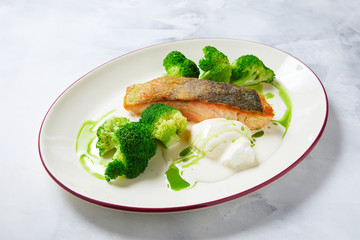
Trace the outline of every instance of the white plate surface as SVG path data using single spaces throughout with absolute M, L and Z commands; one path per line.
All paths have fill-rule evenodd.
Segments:
M 296 58 L 280 50 L 258 43 L 233 39 L 194 39 L 171 42 L 144 48 L 119 57 L 100 66 L 76 81 L 59 96 L 50 108 L 45 117 L 41 126 L 38 143 L 41 160 L 47 172 L 61 187 L 80 198 L 99 205 L 121 210 L 143 212 L 169 212 L 196 209 L 222 203 L 240 197 L 257 190 L 285 174 L 305 158 L 317 143 L 325 127 L 328 113 L 328 105 L 326 93 L 319 79 L 309 68 Z M 268 159 L 257 167 L 241 172 L 225 180 L 215 183 L 200 183 L 191 189 L 180 191 L 171 191 L 166 185 L 164 174 L 166 167 L 163 163 L 159 152 L 152 161 L 150 168 L 157 168 L 157 171 L 148 171 L 137 179 L 115 185 L 94 177 L 84 170 L 75 149 L 76 138 L 80 128 L 86 120 L 96 120 L 113 109 L 117 109 L 116 114 L 129 116 L 122 106 L 122 102 L 126 87 L 135 83 L 144 82 L 157 77 L 165 72 L 161 61 L 170 51 L 177 50 L 196 62 L 203 57 L 202 48 L 207 45 L 214 46 L 226 54 L 231 62 L 241 55 L 248 54 L 253 54 L 259 57 L 269 67 L 274 70 L 277 80 L 286 90 L 292 101 L 292 118 L 290 126 L 278 150 Z

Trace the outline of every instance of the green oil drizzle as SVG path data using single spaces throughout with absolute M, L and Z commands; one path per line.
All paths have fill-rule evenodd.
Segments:
M 174 160 L 173 161 L 173 162 L 165 173 L 169 188 L 175 191 L 178 191 L 189 188 L 192 185 L 182 177 L 182 171 L 179 170 L 190 166 L 196 163 L 199 159 L 197 153 L 193 150 L 191 146 L 188 147 L 183 149 L 179 154 L 180 157 Z M 179 167 L 178 164 L 187 163 L 185 162 L 190 162 L 187 164 L 183 165 Z M 193 188 L 196 184 L 196 181 L 192 186 Z
M 273 122 L 276 122 L 282 125 L 285 129 L 283 136 L 284 137 L 287 132 L 288 129 L 291 121 L 292 113 L 292 105 L 291 100 L 289 96 L 283 87 L 277 82 L 273 81 L 272 84 L 274 87 L 278 89 L 279 95 L 280 97 L 283 101 L 286 106 L 286 110 L 284 114 L 281 119 L 277 120 L 273 120 Z
M 263 136 L 264 135 L 264 131 L 263 130 L 259 130 L 261 131 L 258 131 L 251 136 L 253 138 L 258 138 Z
M 268 93 L 264 95 L 266 99 L 270 99 L 274 97 L 274 94 L 272 93 Z
M 286 110 L 284 114 L 281 119 L 272 121 L 278 123 L 282 125 L 285 129 L 283 136 L 284 137 L 287 132 L 288 129 L 291 121 L 292 113 L 292 105 L 291 100 L 285 89 L 284 89 L 278 82 L 274 81 L 270 83 L 270 84 L 278 90 L 279 97 L 280 97 L 286 106 Z M 248 86 L 249 87 L 255 90 L 260 94 L 264 95 L 266 99 L 270 99 L 274 97 L 274 93 L 269 93 L 263 94 L 263 86 L 261 83 L 256 85 Z
M 184 149 L 180 152 L 179 156 L 180 155 L 182 157 L 188 155 L 192 150 L 192 148 L 190 147 L 188 147 Z
M 187 161 L 192 160 L 190 162 L 182 166 L 182 168 L 187 168 L 193 165 L 198 163 L 199 161 L 205 157 L 205 154 L 201 153 L 195 153 L 191 155 L 186 158 L 182 159 L 181 158 L 181 162 L 189 162 Z M 184 161 L 185 159 L 186 161 Z
M 170 188 L 175 191 L 179 191 L 183 189 L 187 188 L 191 185 L 181 177 L 179 168 L 173 163 L 172 163 L 168 169 L 165 174 L 167 178 L 169 185 Z
M 96 156 L 91 153 L 91 146 L 96 137 L 96 133 L 94 129 L 98 122 L 96 121 L 90 121 L 90 120 L 84 122 L 78 134 L 76 144 L 76 151 L 79 153 L 85 153 L 91 156 L 96 158 Z
M 100 179 L 104 180 L 105 178 L 104 176 L 98 173 L 94 172 L 92 172 L 90 168 L 89 168 L 87 164 L 89 161 L 93 163 L 94 163 L 93 161 L 88 155 L 84 154 L 80 156 L 80 162 L 83 168 L 89 173 L 93 176 L 99 179 Z

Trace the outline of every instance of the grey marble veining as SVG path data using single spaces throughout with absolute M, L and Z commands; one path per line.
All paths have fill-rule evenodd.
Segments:
M 357 223 L 360 217 L 360 160 L 360 129 L 360 4 L 354 0 L 333 0 L 294 1 L 286 0 L 256 1 L 215 0 L 197 1 L 167 1 L 163 0 L 107 1 L 94 0 L 66 1 L 18 1 L 0 1 L 0 68 L 1 82 L 0 107 L 2 114 L 0 120 L 0 146 L 2 157 L 0 189 L 1 193 L 0 208 L 2 212 L 0 227 L 3 239 L 270 239 L 351 239 L 360 239 L 360 230 Z M 45 172 L 38 155 L 37 138 L 41 122 L 46 112 L 57 96 L 63 92 L 69 85 L 92 69 L 111 59 L 137 49 L 169 41 L 208 37 L 235 38 L 259 42 L 281 49 L 296 57 L 310 67 L 321 80 L 328 94 L 330 108 L 327 126 L 320 141 L 308 157 L 290 172 L 275 182 L 247 196 L 221 205 L 194 211 L 171 214 L 135 214 L 116 211 L 96 206 L 78 199 L 59 188 Z

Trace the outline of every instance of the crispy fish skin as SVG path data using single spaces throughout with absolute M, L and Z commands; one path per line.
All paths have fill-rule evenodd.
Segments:
M 208 80 L 202 80 L 194 78 L 180 78 L 167 76 L 158 78 L 147 82 L 133 85 L 128 87 L 124 99 L 124 108 L 139 115 L 147 107 L 156 102 L 161 102 L 180 110 L 185 117 L 190 121 L 199 122 L 207 119 L 220 117 L 238 120 L 242 122 L 251 129 L 261 129 L 271 120 L 274 115 L 271 106 L 266 101 L 263 95 L 259 94 L 254 90 L 246 87 L 242 87 L 227 83 L 221 83 Z

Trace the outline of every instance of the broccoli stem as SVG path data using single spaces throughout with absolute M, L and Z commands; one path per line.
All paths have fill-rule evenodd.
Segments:
M 173 134 L 170 138 L 169 140 L 165 141 L 160 141 L 166 146 L 164 147 L 168 148 L 172 146 L 178 142 L 179 142 L 180 138 L 177 134 Z

